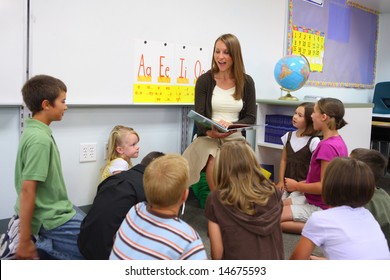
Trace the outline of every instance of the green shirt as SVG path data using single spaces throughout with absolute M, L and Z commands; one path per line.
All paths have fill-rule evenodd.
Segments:
M 379 224 L 387 240 L 388 246 L 390 250 L 390 197 L 388 193 L 384 190 L 376 187 L 373 197 L 369 203 L 365 206 L 372 214 Z
M 20 191 L 24 180 L 38 181 L 36 193 L 35 206 L 32 221 L 32 234 L 38 234 L 41 226 L 48 230 L 50 230 L 62 225 L 71 219 L 76 213 L 71 202 L 68 198 L 62 171 L 60 156 L 57 146 L 52 136 L 52 132 L 49 126 L 35 119 L 27 119 L 25 129 L 21 137 L 18 149 L 15 170 L 15 186 L 18 197 L 15 206 L 15 210 L 19 215 L 20 207 Z

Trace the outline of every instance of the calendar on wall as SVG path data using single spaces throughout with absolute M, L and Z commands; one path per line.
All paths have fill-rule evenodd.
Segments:
M 293 26 L 292 37 L 292 46 L 291 50 L 292 54 L 301 55 L 305 56 L 309 63 L 311 72 L 323 72 L 323 66 L 325 37 L 324 32 L 318 31 L 311 29 L 298 26 Z

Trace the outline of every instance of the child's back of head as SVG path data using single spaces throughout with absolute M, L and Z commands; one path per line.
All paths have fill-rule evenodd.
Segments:
M 378 183 L 379 179 L 385 175 L 387 166 L 387 160 L 384 155 L 382 155 L 379 151 L 362 148 L 356 148 L 350 153 L 350 157 L 351 157 L 364 162 L 370 167 L 373 173 L 375 178 L 375 182 Z
M 325 203 L 333 207 L 345 205 L 354 208 L 363 206 L 369 202 L 374 194 L 375 186 L 375 182 L 373 173 L 366 163 L 353 158 L 341 157 L 335 157 L 329 164 L 325 172 L 322 191 L 322 197 Z
M 264 175 L 252 149 L 245 141 L 231 141 L 223 144 L 217 153 L 214 170 L 214 181 L 216 188 L 220 193 L 221 201 L 224 204 L 232 205 L 242 212 L 252 216 L 255 212 L 255 204 L 263 206 L 267 204 L 269 198 L 275 191 L 275 187 Z
M 152 161 L 145 170 L 144 177 L 144 189 L 147 200 L 150 205 L 164 208 L 176 205 L 180 202 L 185 192 L 188 188 L 189 172 L 189 168 L 188 163 L 185 158 L 177 154 L 167 154 Z

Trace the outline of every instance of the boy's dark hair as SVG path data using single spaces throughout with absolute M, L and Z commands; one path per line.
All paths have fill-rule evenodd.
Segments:
M 43 109 L 42 107 L 42 103 L 45 99 L 49 101 L 50 105 L 54 106 L 55 99 L 58 97 L 61 91 L 67 92 L 67 88 L 65 84 L 60 80 L 51 76 L 45 75 L 38 75 L 33 77 L 26 82 L 22 88 L 23 99 L 26 105 L 33 115 L 39 112 Z
M 366 205 L 371 199 L 374 193 L 375 187 L 375 182 L 373 173 L 366 163 L 356 159 L 345 157 L 335 157 L 329 164 L 326 169 L 323 182 L 322 191 L 322 198 L 325 203 L 331 206 L 339 206 L 346 205 L 354 208 Z
M 151 152 L 145 156 L 142 160 L 140 164 L 144 166 L 145 167 L 146 167 L 155 159 L 164 155 L 165 155 L 164 153 L 156 151 L 152 151 L 154 152 Z
M 380 153 L 379 151 L 362 148 L 356 148 L 350 153 L 350 157 L 351 157 L 364 162 L 370 167 L 373 173 L 375 178 L 375 182 L 378 183 L 379 179 L 383 177 L 385 175 L 388 161 L 385 156 Z

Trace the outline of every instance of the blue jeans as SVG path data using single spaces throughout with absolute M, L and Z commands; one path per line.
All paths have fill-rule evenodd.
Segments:
M 74 206 L 76 213 L 74 217 L 66 223 L 56 228 L 51 230 L 46 230 L 42 226 L 38 234 L 38 238 L 35 244 L 41 258 L 47 259 L 70 260 L 79 260 L 84 258 L 79 251 L 77 243 L 78 236 L 80 231 L 80 227 L 81 223 L 85 216 L 84 212 L 78 208 Z

